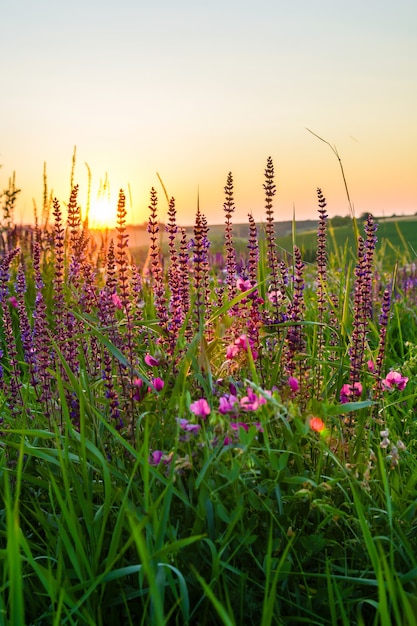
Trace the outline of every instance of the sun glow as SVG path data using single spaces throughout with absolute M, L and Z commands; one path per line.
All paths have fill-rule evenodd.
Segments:
M 90 228 L 107 229 L 107 228 L 112 229 L 116 227 L 117 209 L 117 201 L 115 202 L 112 198 L 100 196 L 96 199 L 91 201 L 88 214 L 88 219 Z

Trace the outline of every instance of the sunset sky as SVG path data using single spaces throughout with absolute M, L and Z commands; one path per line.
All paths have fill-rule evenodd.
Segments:
M 246 221 L 249 210 L 259 222 L 264 219 L 263 173 L 268 155 L 274 160 L 277 189 L 274 210 L 279 220 L 316 218 L 316 187 L 321 187 L 328 202 L 329 215 L 347 215 L 349 210 L 339 164 L 330 148 L 307 131 L 307 127 L 335 146 L 341 158 L 357 216 L 370 210 L 375 216 L 417 213 L 417 2 L 413 0 L 285 0 L 89 0 L 7 0 L 1 4 L 0 190 L 5 189 L 14 170 L 20 193 L 15 219 L 20 222 L 33 220 L 33 200 L 42 208 L 43 170 L 46 161 L 49 191 L 63 203 L 68 202 L 73 151 L 76 145 L 75 182 L 79 183 L 81 207 L 86 203 L 88 180 L 86 162 L 91 170 L 93 201 L 107 173 L 110 184 L 111 206 L 115 207 L 118 188 L 130 189 L 129 222 L 145 222 L 150 188 L 154 185 L 160 197 L 161 219 L 166 213 L 166 202 L 156 172 L 161 176 L 169 195 L 175 197 L 180 223 L 192 224 L 199 192 L 200 208 L 211 224 L 223 221 L 223 190 L 228 172 L 232 170 L 235 185 L 236 221 Z

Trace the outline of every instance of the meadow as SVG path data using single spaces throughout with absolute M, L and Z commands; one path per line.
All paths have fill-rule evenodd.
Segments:
M 417 329 L 417 268 L 411 245 L 378 236 L 384 228 L 398 229 L 395 222 L 379 227 L 371 215 L 339 228 L 330 227 L 323 190 L 317 189 L 317 228 L 308 246 L 294 223 L 288 243 L 278 242 L 273 204 L 276 196 L 274 165 L 267 159 L 264 186 L 265 222 L 259 227 L 249 215 L 246 239 L 240 230 L 236 243 L 233 222 L 235 206 L 232 173 L 226 178 L 222 248 L 215 249 L 205 217 L 198 209 L 191 234 L 177 224 L 175 200 L 151 190 L 147 231 L 149 245 L 145 260 L 130 251 L 124 192 L 120 191 L 114 237 L 93 238 L 78 203 L 78 187 L 74 185 L 68 203 L 54 198 L 48 227 L 18 228 L 12 220 L 16 195 L 7 194 L 2 207 L 0 270 L 0 624 L 9 626 L 222 625 L 412 626 L 417 623 L 417 424 L 416 419 Z M 160 206 L 166 214 L 166 249 L 161 253 Z

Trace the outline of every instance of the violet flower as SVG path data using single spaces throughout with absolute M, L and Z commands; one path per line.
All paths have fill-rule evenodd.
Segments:
M 196 434 L 197 434 L 200 429 L 201 429 L 201 425 L 193 423 L 192 424 L 189 420 L 182 418 L 177 418 L 177 420 L 176 420 L 179 425 L 181 429 L 189 433 Z

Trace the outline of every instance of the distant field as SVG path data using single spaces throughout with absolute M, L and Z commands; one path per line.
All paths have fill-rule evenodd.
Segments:
M 415 258 L 417 249 L 417 219 L 413 217 L 408 219 L 376 221 L 378 225 L 377 235 L 378 239 L 377 248 L 380 252 L 385 266 L 391 265 L 396 262 L 406 263 Z M 329 251 L 335 252 L 346 247 L 353 250 L 357 247 L 352 223 L 344 226 L 329 229 L 328 244 Z M 296 242 L 302 251 L 304 260 L 314 261 L 317 238 L 316 231 L 296 232 Z M 292 250 L 292 240 L 290 236 L 277 238 L 277 245 L 286 250 Z M 359 234 L 364 235 L 362 224 L 358 222 Z
M 407 263 L 416 258 L 417 244 L 417 216 L 375 218 L 378 225 L 378 241 L 377 248 L 380 252 L 384 262 L 387 266 L 396 262 Z M 297 222 L 295 226 L 295 241 L 301 250 L 305 261 L 312 263 L 315 259 L 317 236 L 317 221 L 311 220 Z M 352 255 L 356 247 L 353 223 L 334 228 L 330 227 L 328 234 L 328 248 L 330 252 L 337 252 L 345 248 L 352 249 Z M 130 249 L 137 262 L 143 263 L 146 257 L 149 241 L 149 235 L 143 227 L 128 227 Z M 276 241 L 278 248 L 291 253 L 293 245 L 292 222 L 288 221 L 275 223 Z M 245 254 L 247 246 L 248 224 L 233 224 L 233 233 L 237 254 Z M 212 253 L 222 252 L 224 244 L 224 225 L 211 225 L 209 232 Z M 95 236 L 98 241 L 116 237 L 116 231 L 96 231 Z M 166 234 L 161 228 L 161 241 L 164 247 L 167 242 Z M 258 229 L 260 239 L 264 236 L 264 224 L 259 224 Z M 187 235 L 192 238 L 193 228 L 186 227 Z M 364 235 L 362 223 L 357 221 L 360 234 Z

